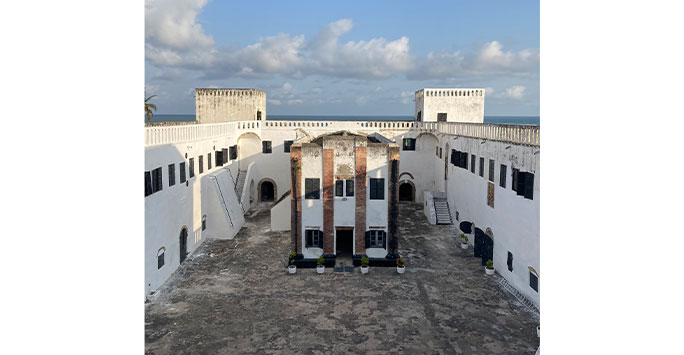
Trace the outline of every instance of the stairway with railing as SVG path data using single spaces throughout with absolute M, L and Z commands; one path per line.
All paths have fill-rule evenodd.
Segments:
M 436 224 L 441 225 L 449 225 L 453 224 L 448 203 L 446 198 L 440 198 L 434 197 L 434 204 L 436 215 Z

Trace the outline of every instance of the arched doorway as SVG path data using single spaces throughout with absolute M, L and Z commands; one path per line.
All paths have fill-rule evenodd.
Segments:
M 494 245 L 492 237 L 483 232 L 481 229 L 476 227 L 475 230 L 474 253 L 474 257 L 481 257 L 481 264 L 484 266 L 487 260 L 493 260 L 493 245 Z
M 399 201 L 414 201 L 415 199 L 415 190 L 412 184 L 408 182 L 403 182 L 400 184 L 399 191 Z
M 268 179 L 263 179 L 259 184 L 259 201 L 264 202 L 271 202 L 275 200 L 276 192 L 275 184 L 272 180 Z
M 188 234 L 187 227 L 184 226 L 181 230 L 181 232 L 179 238 L 180 261 L 181 264 L 186 258 L 187 254 L 187 238 Z

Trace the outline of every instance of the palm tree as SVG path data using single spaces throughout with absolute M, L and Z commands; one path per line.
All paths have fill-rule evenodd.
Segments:
M 157 109 L 156 105 L 151 103 L 148 103 L 149 100 L 158 95 L 152 95 L 146 98 L 145 99 L 145 115 L 148 121 L 150 121 L 154 114 L 153 114 L 152 110 L 156 111 Z

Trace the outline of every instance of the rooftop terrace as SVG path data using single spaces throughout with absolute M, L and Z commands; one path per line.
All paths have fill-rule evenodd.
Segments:
M 362 275 L 356 267 L 353 273 L 335 273 L 328 267 L 324 275 L 317 275 L 315 269 L 299 269 L 295 275 L 288 275 L 285 268 L 289 245 L 289 233 L 270 233 L 267 206 L 261 206 L 250 217 L 234 240 L 208 240 L 192 255 L 145 305 L 145 338 L 147 354 L 323 353 L 362 353 L 377 354 L 390 352 L 407 353 L 486 354 L 533 354 L 539 345 L 535 330 L 539 322 L 538 314 L 526 308 L 499 285 L 500 276 L 486 276 L 478 258 L 472 257 L 472 249 L 460 250 L 453 226 L 428 225 L 420 205 L 400 204 L 400 251 L 406 262 L 406 273 L 399 275 L 394 268 L 371 267 L 370 274 Z

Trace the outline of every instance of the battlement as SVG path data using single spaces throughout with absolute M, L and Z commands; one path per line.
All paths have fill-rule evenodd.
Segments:
M 196 88 L 195 90 L 196 96 L 243 96 L 266 97 L 266 92 L 259 90 L 251 88 Z

